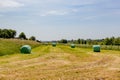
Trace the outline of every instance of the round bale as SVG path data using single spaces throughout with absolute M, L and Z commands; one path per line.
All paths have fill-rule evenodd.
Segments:
M 56 47 L 57 44 L 55 42 L 51 44 L 53 45 L 51 46 Z
M 75 48 L 75 44 L 71 44 L 71 48 Z
M 23 45 L 20 49 L 21 54 L 22 53 L 25 53 L 30 54 L 31 52 L 31 46 L 27 45 Z
M 93 51 L 96 52 L 100 52 L 100 45 L 93 45 Z

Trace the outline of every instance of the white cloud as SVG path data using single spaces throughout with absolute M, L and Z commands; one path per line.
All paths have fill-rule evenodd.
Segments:
M 77 9 L 66 9 L 62 10 L 47 10 L 43 12 L 41 12 L 40 16 L 62 16 L 70 14 L 79 12 L 79 10 Z
M 90 20 L 98 18 L 98 16 L 87 16 L 82 18 L 84 20 Z
M 79 12 L 79 10 L 77 9 L 72 9 L 72 12 Z
M 70 1 L 72 5 L 84 5 L 93 4 L 97 2 L 97 0 L 73 0 L 71 1 Z
M 14 0 L 0 0 L 0 8 L 14 8 L 23 6 L 25 5 L 21 3 Z
M 49 10 L 51 11 L 48 11 L 44 13 L 43 13 L 39 16 L 44 16 L 57 15 L 65 15 L 69 13 L 66 11 L 53 10 Z

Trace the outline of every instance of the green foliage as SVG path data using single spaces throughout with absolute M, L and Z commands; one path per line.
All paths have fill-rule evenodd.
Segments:
M 81 43 L 81 39 L 79 39 L 77 41 L 79 45 Z
M 19 38 L 22 39 L 27 39 L 25 34 L 26 33 L 22 32 L 19 34 Z
M 88 45 L 120 45 L 120 37 L 115 37 L 117 38 L 113 37 L 110 37 L 112 38 L 99 39 L 93 39 L 95 40 L 91 39 L 87 39 L 86 40 L 84 39 L 80 39 L 80 38 L 77 40 L 73 40 L 67 42 L 71 43 L 80 44 L 85 45 L 83 44 Z
M 11 29 L 0 29 L 0 38 L 14 38 L 16 35 L 16 31 Z
M 115 39 L 115 45 L 120 45 L 120 37 L 119 37 Z
M 35 41 L 36 40 L 35 36 L 32 36 L 28 39 L 31 40 Z
M 65 39 L 63 39 L 59 42 L 62 43 L 67 43 L 69 42 Z
M 112 38 L 107 38 L 104 40 L 104 44 L 107 45 L 120 45 L 120 37 L 114 38 L 116 37 L 110 37 Z

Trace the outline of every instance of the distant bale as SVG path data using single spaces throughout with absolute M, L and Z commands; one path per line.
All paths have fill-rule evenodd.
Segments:
M 75 44 L 71 44 L 71 48 L 75 48 Z
M 93 51 L 96 52 L 100 52 L 100 45 L 93 45 Z
M 31 52 L 31 46 L 27 45 L 23 45 L 20 49 L 21 54 L 22 53 L 25 53 L 30 54 Z
M 55 42 L 51 44 L 53 45 L 51 46 L 56 47 L 57 44 Z

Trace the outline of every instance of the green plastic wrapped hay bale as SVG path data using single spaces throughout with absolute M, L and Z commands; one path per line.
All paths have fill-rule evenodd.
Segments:
M 31 46 L 27 45 L 23 45 L 20 49 L 21 54 L 22 53 L 25 53 L 30 54 L 31 52 Z
M 57 44 L 56 43 L 52 43 L 52 46 L 55 47 L 56 47 Z
M 100 45 L 93 45 L 93 51 L 96 52 L 100 52 Z
M 71 48 L 75 48 L 75 44 L 71 44 Z

